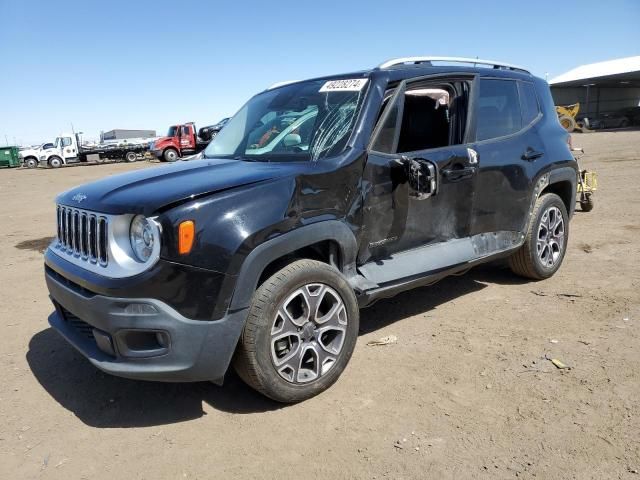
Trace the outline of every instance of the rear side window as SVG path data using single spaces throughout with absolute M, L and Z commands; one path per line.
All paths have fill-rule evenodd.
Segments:
M 522 118 L 517 86 L 516 82 L 511 80 L 481 79 L 477 115 L 477 137 L 478 141 L 510 135 L 522 129 Z
M 520 101 L 521 105 L 523 126 L 526 126 L 533 122 L 538 116 L 540 114 L 540 110 L 535 87 L 532 83 L 526 82 L 519 82 L 520 92 Z

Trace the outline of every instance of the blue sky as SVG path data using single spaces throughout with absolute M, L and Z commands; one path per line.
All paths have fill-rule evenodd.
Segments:
M 154 129 L 163 134 L 170 124 L 195 120 L 198 126 L 215 123 L 224 116 L 231 115 L 252 95 L 278 81 L 300 79 L 373 67 L 391 57 L 426 54 L 489 58 L 527 66 L 537 75 L 552 77 L 581 64 L 640 54 L 640 0 L 583 1 L 423 1 L 279 1 L 128 1 L 0 0 L 0 62 L 4 68 L 0 78 L 0 142 L 36 143 L 53 139 L 60 131 L 70 131 L 70 124 L 90 138 L 97 138 L 100 131 L 116 128 Z

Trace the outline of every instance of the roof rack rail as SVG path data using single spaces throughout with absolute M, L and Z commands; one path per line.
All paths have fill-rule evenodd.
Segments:
M 433 56 L 417 56 L 413 57 L 402 57 L 389 60 L 383 63 L 378 66 L 379 69 L 387 69 L 397 65 L 408 64 L 416 64 L 425 63 L 430 64 L 434 62 L 461 63 L 477 65 L 489 65 L 496 69 L 518 70 L 527 73 L 531 73 L 526 69 L 519 66 L 496 61 L 473 58 L 457 57 Z

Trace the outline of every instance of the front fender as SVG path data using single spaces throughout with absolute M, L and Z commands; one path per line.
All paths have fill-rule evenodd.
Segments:
M 237 278 L 234 292 L 229 311 L 234 311 L 248 306 L 263 271 L 273 261 L 295 251 L 318 242 L 329 240 L 335 241 L 339 247 L 342 261 L 343 273 L 347 276 L 355 275 L 355 264 L 357 252 L 357 244 L 354 234 L 346 224 L 338 220 L 327 220 L 299 228 L 269 240 L 258 246 L 245 258 Z

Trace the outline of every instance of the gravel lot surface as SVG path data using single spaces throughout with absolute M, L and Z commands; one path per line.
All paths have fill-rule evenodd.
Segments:
M 232 374 L 222 388 L 209 384 L 157 384 L 118 379 L 99 372 L 59 337 L 46 323 L 52 309 L 43 278 L 42 250 L 55 232 L 54 196 L 60 191 L 104 176 L 157 165 L 145 162 L 45 170 L 0 170 L 0 287 L 0 478 L 100 479 L 269 478 L 546 478 L 640 478 L 640 130 L 574 135 L 574 144 L 586 148 L 582 166 L 598 171 L 600 186 L 592 213 L 577 212 L 571 224 L 569 251 L 558 274 L 545 282 L 525 282 L 503 269 L 485 267 L 379 303 L 362 311 L 362 332 L 351 363 L 337 384 L 320 396 L 292 407 L 276 404 L 253 392 Z M 372 348 L 367 341 L 394 334 L 398 343 Z M 558 370 L 545 356 L 560 359 L 572 369 Z

